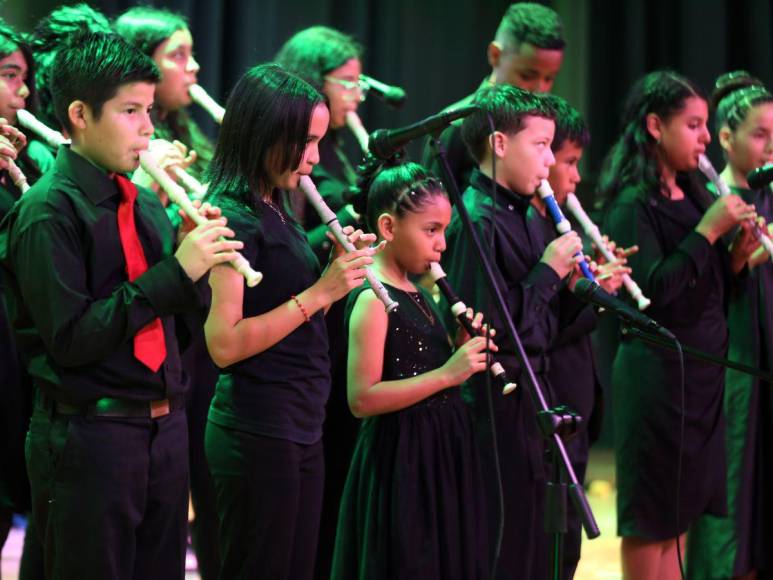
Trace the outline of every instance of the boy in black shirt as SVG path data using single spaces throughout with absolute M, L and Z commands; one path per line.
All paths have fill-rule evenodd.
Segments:
M 32 487 L 33 513 L 44 544 L 47 576 L 57 578 L 182 578 L 184 573 L 187 502 L 187 441 L 184 407 L 185 384 L 174 318 L 202 305 L 196 284 L 214 264 L 234 259 L 239 242 L 218 240 L 218 236 L 234 235 L 219 218 L 188 231 L 174 254 L 173 230 L 155 194 L 137 190 L 122 174 L 135 170 L 153 132 L 149 114 L 159 73 L 153 62 L 116 36 L 87 34 L 57 54 L 50 85 L 57 117 L 72 138 L 72 145 L 59 148 L 55 168 L 38 181 L 7 216 L 0 229 L 0 257 L 9 287 L 9 306 L 19 347 L 38 392 L 27 442 L 27 464 Z
M 544 388 L 548 368 L 546 350 L 558 331 L 559 321 L 554 308 L 564 279 L 575 271 L 575 255 L 582 247 L 577 233 L 569 232 L 546 245 L 541 229 L 526 218 L 531 198 L 554 161 L 550 146 L 554 132 L 554 113 L 546 99 L 510 85 L 502 84 L 481 89 L 474 100 L 480 109 L 466 118 L 462 126 L 462 136 L 479 167 L 473 171 L 470 186 L 462 197 L 484 247 L 488 247 L 493 233 L 494 247 L 491 260 L 496 280 L 533 367 Z M 507 397 L 493 393 L 504 497 L 505 525 L 498 572 L 500 578 L 538 578 L 547 576 L 548 538 L 542 526 L 544 482 L 543 446 L 536 422 L 535 408 L 523 386 Z M 448 247 L 443 257 L 443 264 L 451 283 L 466 303 L 485 313 L 497 332 L 498 359 L 505 367 L 509 376 L 523 385 L 514 345 L 504 331 L 504 325 L 492 303 L 471 243 L 456 214 L 447 232 Z M 487 409 L 479 384 L 472 393 L 480 425 L 485 428 Z M 492 464 L 488 433 L 481 437 L 483 457 L 488 453 L 488 465 Z M 492 505 L 490 529 L 493 534 L 499 513 Z M 496 131 L 490 132 L 488 114 L 492 119 Z M 494 481 L 494 475 L 486 473 L 486 481 Z M 496 188 L 496 201 L 492 195 L 492 188 Z M 496 169 L 493 181 L 492 162 Z

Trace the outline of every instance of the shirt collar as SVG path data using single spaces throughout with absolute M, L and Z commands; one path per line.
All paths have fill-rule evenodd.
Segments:
M 476 167 L 470 177 L 470 184 L 476 189 L 487 196 L 491 196 L 492 185 L 496 185 L 497 206 L 525 215 L 529 208 L 533 195 L 524 195 L 518 194 L 495 182 L 483 173 Z
M 60 145 L 57 153 L 56 164 L 57 169 L 75 182 L 83 192 L 87 198 L 95 204 L 99 204 L 118 194 L 117 186 L 111 176 L 105 171 L 74 151 L 67 145 Z

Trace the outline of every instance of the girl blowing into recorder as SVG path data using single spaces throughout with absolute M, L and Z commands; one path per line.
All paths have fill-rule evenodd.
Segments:
M 204 328 L 212 360 L 222 369 L 209 414 L 206 436 L 206 453 L 215 484 L 220 522 L 221 578 L 310 578 L 313 572 L 324 478 L 324 462 L 321 438 L 325 404 L 330 392 L 328 342 L 324 316 L 330 305 L 364 282 L 364 267 L 372 263 L 373 249 L 361 249 L 333 259 L 322 272 L 301 228 L 284 207 L 285 192 L 298 187 L 300 175 L 308 175 L 319 160 L 318 145 L 328 129 L 329 113 L 321 94 L 303 80 L 275 65 L 261 65 L 250 69 L 236 85 L 229 99 L 209 175 L 211 196 L 220 202 L 232 228 L 245 244 L 244 257 L 266 277 L 262 284 L 245 290 L 243 279 L 222 268 L 211 273 L 212 305 Z M 366 246 L 376 238 L 358 231 L 350 234 L 350 242 Z
M 367 195 L 367 206 L 357 210 L 367 217 L 368 229 L 389 244 L 375 259 L 374 271 L 401 306 L 389 315 L 366 283 L 349 295 L 345 319 L 349 334 L 348 397 L 351 411 L 363 420 L 342 499 L 331 578 L 338 579 L 390 579 L 409 578 L 462 579 L 487 578 L 488 557 L 479 463 L 470 408 L 461 399 L 459 385 L 473 374 L 486 369 L 486 337 L 458 333 L 455 349 L 430 294 L 413 284 L 408 276 L 426 273 L 430 263 L 438 261 L 445 248 L 445 231 L 451 219 L 451 206 L 441 183 L 415 163 L 383 169 L 375 178 Z M 482 317 L 478 315 L 473 324 L 479 329 Z
M 703 515 L 689 531 L 689 578 L 753 578 L 770 572 L 773 563 L 770 556 L 772 508 L 769 498 L 770 483 L 771 431 L 773 424 L 770 384 L 749 375 L 728 369 L 725 375 L 724 405 L 726 418 L 728 517 Z M 773 199 L 769 188 L 750 189 L 746 176 L 751 171 L 773 161 L 773 94 L 759 81 L 744 71 L 736 71 L 717 78 L 713 99 L 716 112 L 716 130 L 727 164 L 721 175 L 732 191 L 756 207 L 758 214 L 769 222 L 773 217 Z M 761 246 L 749 260 L 750 274 L 734 287 L 729 296 L 729 343 L 728 358 L 770 371 L 773 358 L 773 310 L 768 306 L 773 290 L 773 262 Z
M 697 161 L 711 139 L 707 128 L 708 104 L 698 86 L 672 71 L 656 71 L 640 79 L 630 91 L 623 118 L 623 132 L 607 157 L 601 180 L 601 190 L 612 202 L 607 212 L 605 231 L 622 246 L 638 245 L 639 251 L 629 258 L 632 276 L 652 302 L 647 314 L 669 329 L 685 344 L 722 357 L 727 354 L 728 334 L 724 302 L 729 290 L 757 244 L 745 223 L 728 247 L 724 237 L 744 220 L 755 216 L 755 209 L 736 194 L 714 200 L 696 181 Z M 618 348 L 613 370 L 615 440 L 618 489 L 618 532 L 622 537 L 623 576 L 632 579 L 678 579 L 677 540 L 702 513 L 725 514 L 724 419 L 722 410 L 724 377 L 723 368 L 686 357 L 683 389 L 678 354 L 636 339 L 624 339 Z M 683 438 L 681 434 L 681 411 L 685 414 Z

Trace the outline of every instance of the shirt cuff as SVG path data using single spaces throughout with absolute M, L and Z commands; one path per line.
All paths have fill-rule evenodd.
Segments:
M 547 301 L 558 293 L 563 285 L 562 280 L 552 268 L 543 262 L 540 261 L 533 267 L 524 280 L 525 287 L 534 287 L 541 291 L 540 293 L 544 295 Z
M 140 276 L 134 282 L 150 303 L 158 316 L 163 316 L 188 312 L 201 307 L 202 296 L 195 285 L 174 256 L 169 256 L 156 264 Z

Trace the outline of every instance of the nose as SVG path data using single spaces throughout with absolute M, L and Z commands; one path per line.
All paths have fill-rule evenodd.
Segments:
M 550 147 L 546 147 L 546 153 L 545 157 L 546 163 L 547 166 L 551 166 L 555 164 L 555 158 L 552 150 Z
M 186 71 L 194 74 L 198 73 L 200 69 L 200 65 L 195 59 L 193 55 L 191 55 L 188 60 L 187 66 L 186 67 Z
M 441 253 L 445 251 L 446 249 L 446 241 L 445 234 L 443 234 L 438 237 L 438 242 L 436 246 L 436 251 L 440 252 Z
M 150 113 L 146 112 L 143 117 L 143 121 L 140 130 L 140 135 L 149 137 L 153 135 L 154 131 L 154 127 L 151 118 Z
M 30 92 L 26 82 L 22 82 L 18 92 L 18 96 L 24 99 L 25 99 L 29 96 Z
M 702 141 L 705 145 L 711 142 L 711 135 L 707 127 L 704 126 L 701 137 L 702 137 Z
M 311 165 L 314 166 L 318 164 L 320 160 L 318 144 L 314 143 L 308 146 L 306 160 L 306 162 Z
M 572 171 L 572 176 L 571 174 L 572 181 L 575 185 L 580 183 L 581 181 L 581 176 L 579 172 L 579 167 L 575 166 Z
M 536 92 L 541 93 L 547 93 L 551 91 L 553 84 L 553 79 L 545 79 L 543 78 L 538 81 L 536 88 Z

